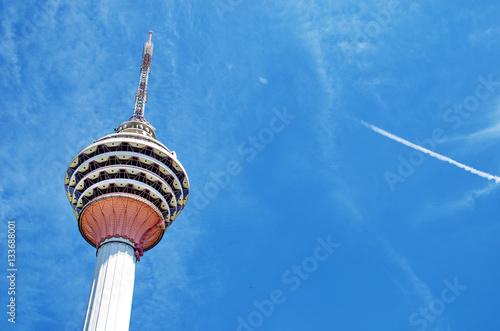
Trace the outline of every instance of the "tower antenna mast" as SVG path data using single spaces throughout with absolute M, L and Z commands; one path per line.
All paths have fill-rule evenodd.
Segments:
M 143 57 L 141 66 L 141 70 L 139 86 L 136 95 L 134 111 L 133 115 L 130 117 L 129 121 L 138 121 L 148 123 L 148 122 L 144 116 L 145 106 L 147 102 L 147 90 L 148 76 L 151 71 L 151 60 L 152 60 L 154 44 L 151 41 L 152 36 L 153 32 L 149 30 L 149 38 L 147 42 L 145 42 L 143 49 Z

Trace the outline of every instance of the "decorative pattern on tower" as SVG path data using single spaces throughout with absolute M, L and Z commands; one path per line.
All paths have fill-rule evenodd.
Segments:
M 134 113 L 127 122 L 122 123 L 115 132 L 96 141 L 78 153 L 68 167 L 65 178 L 65 186 L 68 198 L 76 216 L 81 234 L 92 246 L 99 248 L 104 241 L 113 237 L 128 239 L 135 245 L 137 259 L 147 250 L 152 248 L 161 240 L 165 231 L 185 207 L 189 193 L 189 182 L 186 172 L 174 153 L 156 139 L 155 128 L 147 122 L 144 116 L 144 107 L 147 100 L 147 83 L 153 51 L 152 34 L 150 30 L 148 41 L 144 44 L 139 87 L 136 97 Z

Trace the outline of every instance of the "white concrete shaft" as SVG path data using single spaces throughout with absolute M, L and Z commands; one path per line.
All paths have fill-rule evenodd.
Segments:
M 130 246 L 131 242 L 122 238 L 112 238 L 105 241 L 103 245 L 98 249 L 96 262 L 86 315 L 83 327 L 83 331 L 125 331 L 129 329 L 135 274 L 135 269 L 136 259 L 133 247 Z

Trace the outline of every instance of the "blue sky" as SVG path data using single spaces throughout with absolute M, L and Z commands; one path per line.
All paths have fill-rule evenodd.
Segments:
M 64 172 L 72 157 L 82 148 L 110 132 L 132 114 L 143 45 L 151 29 L 155 46 L 145 116 L 157 129 L 157 139 L 176 152 L 190 178 L 191 192 L 188 204 L 157 247 L 146 253 L 137 266 L 130 330 L 146 330 L 499 330 L 500 212 L 498 184 L 421 153 L 366 128 L 361 120 L 471 167 L 500 176 L 500 45 L 499 4 L 494 1 L 308 1 L 262 0 L 78 2 L 51 0 L 0 3 L 0 44 L 2 143 L 0 147 L 0 199 L 1 233 L 6 233 L 8 219 L 17 221 L 17 323 L 13 327 L 3 312 L 1 330 L 80 330 L 83 319 L 95 261 L 95 250 L 82 239 L 63 187 Z M 3 310 L 8 302 L 6 277 L 0 277 Z M 2 265 L 6 266 L 7 246 L 6 235 L 0 237 Z

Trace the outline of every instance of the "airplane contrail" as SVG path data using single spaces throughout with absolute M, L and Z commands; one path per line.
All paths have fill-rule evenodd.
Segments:
M 468 166 L 453 160 L 445 156 L 439 154 L 420 146 L 410 142 L 406 140 L 388 132 L 364 121 L 360 121 L 364 126 L 380 134 L 414 149 L 422 152 L 443 161 L 447 162 L 465 170 L 482 177 L 490 180 L 494 180 L 498 184 L 500 181 L 500 177 L 492 175 Z

